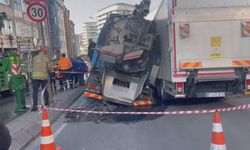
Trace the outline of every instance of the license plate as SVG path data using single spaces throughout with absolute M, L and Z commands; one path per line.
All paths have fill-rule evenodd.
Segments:
M 219 92 L 215 93 L 206 93 L 206 97 L 225 97 L 225 93 L 223 92 Z
M 223 54 L 221 53 L 212 53 L 211 55 L 210 53 L 210 58 L 223 58 Z

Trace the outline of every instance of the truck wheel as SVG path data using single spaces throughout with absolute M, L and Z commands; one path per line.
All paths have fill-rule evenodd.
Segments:
M 161 97 L 161 90 L 160 86 L 157 86 L 155 89 L 155 94 L 154 94 L 157 99 L 160 99 Z
M 167 96 L 161 83 L 160 90 L 160 94 L 162 101 L 166 101 L 167 100 Z
M 160 95 L 162 102 L 166 102 L 169 101 L 170 97 L 170 95 L 166 93 L 164 89 L 163 82 L 160 82 Z

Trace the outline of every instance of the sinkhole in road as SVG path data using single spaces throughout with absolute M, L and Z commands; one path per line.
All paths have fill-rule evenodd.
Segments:
M 192 99 L 190 100 L 174 100 L 170 102 L 159 103 L 150 107 L 145 107 L 137 108 L 126 106 L 118 105 L 116 104 L 103 101 L 91 101 L 90 99 L 89 103 L 82 106 L 73 107 L 72 109 L 77 110 L 87 110 L 94 111 L 115 112 L 163 112 L 167 111 L 168 107 L 171 106 L 179 106 L 198 105 L 196 106 L 207 104 L 217 103 L 219 99 Z M 123 123 L 127 124 L 142 121 L 148 121 L 157 119 L 163 116 L 164 115 L 115 115 L 95 114 L 79 113 L 73 112 L 69 112 L 64 115 L 64 121 L 67 122 L 85 122 L 106 123 Z

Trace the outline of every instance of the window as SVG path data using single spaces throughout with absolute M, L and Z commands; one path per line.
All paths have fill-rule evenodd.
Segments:
M 22 5 L 20 0 L 14 0 L 14 8 L 18 10 L 22 10 Z
M 9 5 L 9 0 L 0 0 L 0 4 Z

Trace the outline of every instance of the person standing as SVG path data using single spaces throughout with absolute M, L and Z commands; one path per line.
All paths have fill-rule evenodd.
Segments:
M 58 68 L 58 64 L 55 66 L 57 66 L 56 69 L 56 79 L 59 81 L 60 91 L 63 91 L 64 87 L 63 89 L 64 86 L 63 85 L 63 79 L 62 72 L 61 74 Z
M 81 57 L 80 56 L 78 57 L 77 58 L 73 60 L 73 68 L 74 72 L 76 72 L 74 75 L 74 83 L 75 85 L 79 84 L 80 86 L 84 85 L 84 77 L 85 67 L 85 63 Z
M 63 84 L 66 90 L 68 88 L 67 84 L 67 80 L 68 81 L 71 88 L 73 88 L 73 84 L 71 80 L 71 76 L 70 73 L 72 68 L 72 64 L 70 60 L 71 59 L 66 58 L 66 54 L 64 52 L 61 56 L 61 57 L 58 63 L 58 68 L 61 73 L 62 71 L 63 80 Z M 63 87 L 60 87 L 60 90 L 63 90 Z
M 83 73 L 79 75 L 79 83 L 82 87 L 85 83 L 84 76 L 87 71 L 88 73 L 88 67 L 84 60 L 80 57 L 78 57 L 78 61 L 80 61 L 80 65 L 79 69 L 81 69 L 79 71 Z
M 33 58 L 32 65 L 32 82 L 33 96 L 32 94 L 33 100 L 33 105 L 31 111 L 37 111 L 38 107 L 38 90 L 40 86 L 41 86 L 44 91 L 44 95 L 43 96 L 45 101 L 44 104 L 48 106 L 49 106 L 49 98 L 47 86 L 48 86 L 49 72 L 51 69 L 51 64 L 50 60 L 46 54 L 47 50 L 46 48 L 40 48 L 39 54 Z
M 91 39 L 89 39 L 88 52 L 89 61 L 90 61 L 91 63 L 94 52 L 93 49 L 94 48 L 96 47 L 96 43 Z
M 74 87 L 78 87 L 78 85 L 77 85 L 79 80 L 78 76 L 79 72 L 79 68 L 78 70 L 79 64 L 77 58 L 73 58 L 72 60 L 71 58 L 72 66 L 73 64 L 72 69 L 72 71 L 75 73 L 72 74 Z
M 57 92 L 56 81 L 56 74 L 55 70 L 56 72 L 56 67 L 52 68 L 52 69 L 49 75 L 50 79 L 51 89 L 53 95 Z

